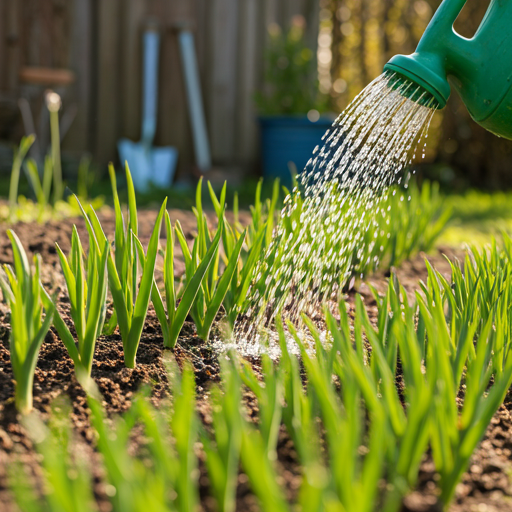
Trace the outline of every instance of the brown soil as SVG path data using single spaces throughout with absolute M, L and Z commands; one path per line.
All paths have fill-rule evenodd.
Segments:
M 103 397 L 103 404 L 109 416 L 129 409 L 134 393 L 144 385 L 151 386 L 151 400 L 156 406 L 168 394 L 167 377 L 161 332 L 154 311 L 150 308 L 138 352 L 136 369 L 124 368 L 121 338 L 117 331 L 111 336 L 103 336 L 98 339 L 92 374 Z M 512 484 L 509 478 L 512 472 L 512 396 L 507 396 L 506 401 L 494 417 L 480 446 L 473 456 L 469 469 L 458 488 L 451 512 L 486 511 L 512 511 Z M 96 456 L 91 448 L 93 437 L 85 394 L 75 378 L 72 362 L 53 329 L 47 336 L 40 353 L 34 381 L 34 405 L 44 420 L 49 417 L 51 404 L 57 397 L 65 397 L 72 405 L 70 418 L 80 441 L 94 460 Z M 39 462 L 33 446 L 14 409 L 13 398 L 14 389 L 9 354 L 9 329 L 5 306 L 0 303 L 0 511 L 6 512 L 14 511 L 11 495 L 6 487 L 8 469 L 14 460 L 21 459 L 29 475 L 40 475 Z M 60 223 L 15 225 L 15 230 L 25 247 L 32 253 L 40 253 L 43 261 L 42 280 L 53 291 L 64 288 L 54 244 L 56 240 L 64 251 L 68 251 L 72 225 L 70 221 Z M 196 336 L 193 324 L 186 323 L 173 355 L 181 366 L 187 359 L 194 365 L 198 395 L 197 411 L 205 424 L 210 423 L 209 389 L 219 378 L 219 367 L 214 351 Z M 440 511 L 435 488 L 436 475 L 430 457 L 424 457 L 417 490 L 404 500 L 403 512 Z M 295 449 L 283 426 L 279 436 L 277 466 L 288 499 L 295 500 L 301 479 L 300 468 Z M 410 262 L 406 262 L 396 271 L 400 281 L 412 297 L 420 279 L 427 279 L 423 257 L 419 256 Z M 240 472 L 237 496 L 237 512 L 259 511 L 259 507 L 244 474 Z M 209 494 L 208 479 L 204 464 L 200 459 L 200 492 L 203 510 L 214 512 L 216 504 Z M 143 244 L 148 242 L 156 212 L 143 211 L 139 213 L 140 236 Z M 460 258 L 464 255 L 446 248 L 428 258 L 446 276 L 450 276 L 450 266 L 441 253 Z M 191 239 L 196 222 L 192 214 L 176 210 L 170 212 L 172 220 L 179 219 L 186 235 Z M 12 263 L 12 253 L 4 226 L 0 226 L 0 263 Z M 101 483 L 101 475 L 94 473 L 96 483 L 94 491 L 101 510 L 108 510 L 107 498 Z M 363 296 L 373 319 L 376 315 L 376 307 L 368 285 L 362 282 L 357 289 Z M 257 403 L 250 392 L 244 394 L 249 415 L 255 419 L 258 414 Z M 381 291 L 385 291 L 386 275 L 376 275 L 367 281 Z M 104 214 L 100 220 L 110 236 L 115 228 L 112 214 Z M 75 220 L 85 246 L 87 238 L 83 220 Z M 62 292 L 60 298 L 62 313 L 69 307 Z M 349 308 L 353 309 L 355 292 L 348 293 Z M 178 265 L 176 269 L 178 276 L 184 269 Z M 258 361 L 251 361 L 257 369 Z M 91 464 L 94 472 L 98 464 Z

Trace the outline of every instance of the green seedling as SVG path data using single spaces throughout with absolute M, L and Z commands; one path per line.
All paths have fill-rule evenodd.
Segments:
M 178 305 L 174 277 L 174 233 L 167 210 L 165 216 L 165 224 L 167 236 L 166 248 L 164 259 L 165 307 L 158 288 L 154 280 L 151 297 L 153 304 L 162 329 L 165 347 L 174 348 L 187 317 L 192 308 L 204 282 L 208 271 L 216 257 L 222 232 L 219 230 L 209 249 L 196 268 L 192 269 L 189 261 L 189 278 Z M 207 322 L 214 322 L 210 312 L 203 321 L 203 325 Z M 142 260 L 144 269 L 147 260 Z M 138 254 L 142 254 L 140 247 Z
M 316 340 L 316 358 L 309 355 L 299 335 L 292 325 L 288 323 L 288 328 L 301 349 L 302 358 L 315 399 L 314 404 L 318 409 L 325 427 L 329 451 L 329 467 L 331 474 L 333 488 L 344 510 L 374 511 L 376 506 L 378 483 L 384 474 L 386 451 L 386 447 L 391 440 L 389 428 L 387 428 L 385 410 L 382 404 L 370 394 L 371 400 L 367 405 L 370 419 L 370 424 L 367 442 L 368 449 L 367 456 L 362 458 L 357 448 L 362 444 L 365 436 L 364 417 L 364 410 L 361 406 L 361 393 L 354 372 L 343 369 L 338 372 L 342 385 L 342 402 L 337 396 L 332 381 L 332 373 L 324 371 L 334 362 L 335 351 L 341 347 L 332 348 L 330 353 L 323 349 L 317 333 L 311 323 L 309 329 Z M 353 353 L 352 358 L 357 358 L 357 353 Z M 341 367 L 343 358 L 337 364 Z M 368 368 L 366 374 L 370 373 Z
M 262 367 L 265 378 L 265 382 L 264 386 L 260 383 L 250 365 L 245 361 L 241 361 L 240 375 L 243 382 L 257 397 L 259 405 L 261 438 L 266 448 L 267 456 L 269 460 L 276 460 L 276 449 L 282 412 L 283 387 L 282 376 L 274 367 L 272 361 L 265 353 L 262 357 Z
M 47 91 L 46 96 L 46 105 L 50 114 L 51 151 L 51 155 L 53 172 L 53 190 L 54 204 L 56 204 L 63 199 L 64 188 L 62 180 L 61 154 L 60 147 L 59 109 L 60 111 L 62 104 L 61 97 L 56 93 L 52 91 Z
M 137 290 L 137 259 L 135 251 L 141 251 L 142 247 L 135 234 L 131 231 L 123 250 L 128 254 L 127 260 L 130 267 L 131 285 L 124 286 L 117 271 L 113 258 L 109 259 L 108 268 L 109 282 L 123 342 L 126 367 L 135 368 L 136 354 L 148 309 L 153 283 L 160 229 L 166 205 L 165 199 L 155 223 L 146 254 L 142 254 L 145 260 L 143 272 Z
M 37 217 L 38 222 L 42 222 L 44 218 L 44 214 L 50 202 L 50 194 L 52 179 L 52 161 L 50 155 L 45 158 L 43 174 L 43 182 L 41 183 L 37 166 L 37 163 L 32 159 L 28 159 L 26 163 L 26 167 L 29 178 L 36 197 L 39 209 L 38 218 Z
M 236 491 L 241 444 L 242 426 L 242 418 L 240 410 L 241 398 L 241 382 L 236 370 L 231 362 L 224 362 L 222 369 L 223 393 L 218 387 L 212 390 L 213 405 L 212 409 L 213 441 L 204 431 L 201 437 L 206 455 L 206 464 L 213 492 L 218 504 L 218 509 L 222 512 L 234 512 L 236 508 Z M 236 357 L 233 353 L 230 358 Z
M 166 409 L 159 411 L 153 409 L 143 396 L 138 397 L 130 411 L 114 422 L 113 426 L 107 426 L 105 416 L 100 405 L 97 401 L 90 399 L 93 424 L 98 433 L 98 448 L 103 457 L 109 483 L 112 487 L 111 497 L 114 512 L 141 512 L 145 510 L 175 510 L 181 512 L 196 510 L 198 500 L 195 473 L 197 469 L 197 459 L 193 449 L 197 438 L 198 424 L 195 411 L 195 395 L 194 374 L 190 367 L 186 365 L 182 378 L 176 364 L 170 368 L 170 378 L 173 390 L 173 411 Z M 144 428 L 147 439 L 144 452 L 137 457 L 132 455 L 129 447 L 131 432 L 136 424 L 141 424 Z
M 89 403 L 92 413 L 92 423 L 97 432 L 97 447 L 103 458 L 112 509 L 115 512 L 138 512 L 144 510 L 167 510 L 166 495 L 170 496 L 175 487 L 170 484 L 165 468 L 161 473 L 160 467 L 152 469 L 153 464 L 151 458 L 146 463 L 129 453 L 130 436 L 135 424 L 139 419 L 136 406 L 122 417 L 116 418 L 111 424 L 107 424 L 107 420 L 101 406 L 97 401 L 90 399 Z M 167 445 L 161 446 L 170 461 L 175 462 Z
M 133 297 L 136 292 L 136 280 L 133 279 L 133 268 L 136 263 L 136 258 L 134 257 L 132 245 L 128 243 L 131 238 L 131 232 L 138 237 L 138 221 L 135 191 L 128 165 L 126 164 L 125 169 L 128 193 L 128 218 L 126 226 L 121 207 L 118 194 L 115 170 L 111 163 L 109 168 L 115 213 L 115 245 L 116 249 L 114 262 L 125 296 L 129 297 Z M 114 311 L 112 315 L 105 326 L 104 332 L 108 335 L 113 333 L 117 325 L 117 312 L 114 304 Z
M 223 258 L 226 268 L 238 258 L 233 277 L 224 298 L 223 305 L 229 325 L 232 329 L 239 314 L 243 312 L 249 288 L 253 280 L 258 261 L 262 259 L 264 255 L 265 239 L 269 232 L 269 226 L 273 226 L 273 208 L 266 223 L 262 224 L 258 221 L 258 232 L 255 232 L 254 224 L 244 231 L 239 225 L 237 218 L 238 214 L 237 207 L 235 211 L 235 224 L 231 227 L 224 214 L 224 208 L 226 193 L 226 183 L 223 188 L 219 200 L 208 181 L 210 196 L 215 209 L 219 226 L 224 225 L 222 240 L 224 253 Z M 275 204 L 277 200 L 277 194 L 271 204 Z M 262 219 L 260 213 L 257 219 Z M 238 250 L 240 243 L 242 249 Z M 254 231 L 253 237 L 250 232 Z
M 344 303 L 340 303 L 340 329 L 336 329 L 336 322 L 331 314 L 327 312 L 327 320 L 335 345 L 339 348 L 342 361 L 347 361 L 350 367 L 362 395 L 369 408 L 379 403 L 382 409 L 389 434 L 388 446 L 392 448 L 387 456 L 390 462 L 387 470 L 388 480 L 394 484 L 391 490 L 385 497 L 385 510 L 396 510 L 400 505 L 403 495 L 416 484 L 420 464 L 424 453 L 428 446 L 429 422 L 433 407 L 432 392 L 433 382 L 422 373 L 422 343 L 415 330 L 416 307 L 409 307 L 405 290 L 392 278 L 385 297 L 376 297 L 379 311 L 377 328 L 371 325 L 367 313 L 359 296 L 356 305 L 356 322 L 359 326 L 356 336 L 361 338 L 363 330 L 371 346 L 371 358 L 368 364 L 366 353 L 362 358 L 359 350 L 353 350 L 350 341 L 346 309 Z M 404 390 L 406 405 L 404 410 L 397 392 L 395 381 L 397 347 L 399 348 L 402 362 Z M 358 339 L 356 346 L 362 345 L 362 339 Z
M 101 333 L 105 319 L 106 309 L 107 279 L 107 262 L 110 252 L 109 243 L 105 240 L 101 249 L 94 234 L 90 229 L 89 250 L 87 261 L 87 265 L 84 265 L 83 257 L 84 251 L 75 225 L 72 235 L 70 255 L 66 257 L 60 247 L 56 245 L 69 296 L 70 311 L 77 337 L 77 343 L 58 311 L 55 303 L 54 324 L 74 364 L 78 380 L 87 388 L 90 377 L 96 342 Z M 48 307 L 52 299 L 43 289 L 43 299 Z
M 289 508 L 282 491 L 277 481 L 277 476 L 272 463 L 267 456 L 267 446 L 261 434 L 250 425 L 245 424 L 242 434 L 241 455 L 241 463 L 244 470 L 248 477 L 253 491 L 260 501 L 262 511 L 267 512 L 289 512 Z
M 173 404 L 172 409 L 166 405 L 158 410 L 151 406 L 146 393 L 142 393 L 135 399 L 131 409 L 121 417 L 108 419 L 99 401 L 89 396 L 92 425 L 96 432 L 96 448 L 101 456 L 98 460 L 100 472 L 104 474 L 102 486 L 113 512 L 143 512 L 148 510 L 186 512 L 197 510 L 199 500 L 197 480 L 197 457 L 193 449 L 198 439 L 198 422 L 195 410 L 195 392 L 194 371 L 186 364 L 181 378 L 177 364 L 172 364 L 169 378 L 173 391 Z M 89 470 L 81 461 L 80 453 L 70 451 L 71 446 L 76 447 L 76 440 L 71 444 L 71 429 L 67 407 L 55 407 L 48 426 L 44 425 L 38 417 L 30 415 L 25 423 L 41 457 L 43 470 L 41 476 L 46 494 L 39 499 L 33 487 L 20 472 L 10 471 L 10 486 L 20 510 L 38 512 L 94 512 L 99 509 L 93 498 L 93 484 Z M 142 439 L 141 434 L 145 437 L 142 445 L 135 441 Z M 139 433 L 137 437 L 132 436 L 136 427 Z
M 79 165 L 77 180 L 77 195 L 82 201 L 86 201 L 88 197 L 89 193 L 89 189 L 94 179 L 94 173 L 90 171 L 91 163 L 91 156 L 87 154 L 81 158 Z
M 40 455 L 42 463 L 42 472 L 45 494 L 39 498 L 27 482 L 26 468 L 21 464 L 10 472 L 10 486 L 13 492 L 19 510 L 29 512 L 96 512 L 98 508 L 94 500 L 91 473 L 84 460 L 80 450 L 77 450 L 78 439 L 73 439 L 73 434 L 69 419 L 71 411 L 68 404 L 60 405 L 53 403 L 52 412 L 49 422 L 46 426 L 39 417 L 34 414 L 28 416 L 24 419 L 23 424 L 34 442 Z
M 353 275 L 367 275 L 379 268 L 389 268 L 400 265 L 404 261 L 421 251 L 427 252 L 431 250 L 435 243 L 446 227 L 452 213 L 451 208 L 445 207 L 444 202 L 440 195 L 438 184 L 425 181 L 420 188 L 413 182 L 409 183 L 405 189 L 396 186 L 388 189 L 382 197 L 375 201 L 376 217 L 367 225 L 362 241 L 355 250 L 353 257 L 354 264 Z M 355 215 L 361 215 L 363 211 L 357 212 L 357 206 Z
M 187 283 L 191 283 L 201 264 L 213 250 L 213 261 L 208 267 L 191 309 L 190 314 L 194 321 L 199 336 L 206 341 L 209 337 L 212 326 L 235 276 L 239 262 L 240 255 L 245 236 L 245 233 L 241 235 L 232 249 L 229 259 L 223 273 L 219 277 L 219 244 L 225 230 L 230 228 L 225 225 L 223 207 L 218 211 L 219 221 L 213 241 L 207 226 L 207 219 L 202 209 L 201 192 L 202 180 L 200 180 L 196 193 L 196 207 L 194 211 L 196 216 L 198 233 L 191 252 L 188 246 L 185 236 L 178 222 L 176 228 L 176 234 L 185 259 L 186 277 Z M 226 236 L 231 237 L 232 233 Z
M 10 354 L 13 373 L 15 381 L 15 404 L 18 411 L 22 414 L 27 414 L 33 409 L 33 381 L 36 364 L 40 348 L 51 325 L 54 312 L 54 308 L 52 304 L 43 307 L 41 297 L 40 268 L 40 258 L 37 254 L 34 258 L 35 271 L 31 269 L 26 253 L 18 237 L 11 229 L 7 233 L 12 245 L 14 264 L 14 269 L 8 265 L 4 265 L 5 276 L 0 276 L 0 285 L 11 312 Z M 46 312 L 43 320 L 43 308 Z
M 18 148 L 14 150 L 14 156 L 10 179 L 9 198 L 9 218 L 10 222 L 15 222 L 17 218 L 17 204 L 20 173 L 23 162 L 27 154 L 35 140 L 35 135 L 30 135 L 26 137 L 23 137 Z
M 169 367 L 174 400 L 173 405 L 173 410 L 170 416 L 170 427 L 175 440 L 175 448 L 179 463 L 179 469 L 176 487 L 178 495 L 178 507 L 180 511 L 185 512 L 196 509 L 198 505 L 197 481 L 195 475 L 198 471 L 197 458 L 194 452 L 194 448 L 198 435 L 198 420 L 195 408 L 196 401 L 194 372 L 191 366 L 187 365 L 181 377 L 177 364 L 173 363 Z
M 299 502 L 304 510 L 321 510 L 326 507 L 325 497 L 332 489 L 333 482 L 330 473 L 323 460 L 318 428 L 317 415 L 313 389 L 307 394 L 301 378 L 300 367 L 298 358 L 289 354 L 285 332 L 281 321 L 278 317 L 277 324 L 281 353 L 280 366 L 283 377 L 285 405 L 282 414 L 284 423 L 297 451 L 302 468 L 303 480 L 300 491 Z
M 128 368 L 134 368 L 136 363 L 136 356 L 148 308 L 154 281 L 154 273 L 159 244 L 159 234 L 166 206 L 167 198 L 163 203 L 158 214 L 146 254 L 137 236 L 137 220 L 135 194 L 130 172 L 126 165 L 126 174 L 128 185 L 128 205 L 129 215 L 126 230 L 124 224 L 124 220 L 117 192 L 114 169 L 111 165 L 110 170 L 114 196 L 115 216 L 115 257 L 111 252 L 107 259 L 107 267 L 109 287 L 112 295 L 116 315 L 110 319 L 106 331 L 111 333 L 112 327 L 118 323 L 123 343 L 125 363 Z M 86 222 L 101 246 L 105 244 L 107 239 L 99 221 L 92 207 L 89 216 L 82 210 Z M 139 281 L 139 260 L 144 260 L 144 267 Z
M 261 199 L 261 195 L 263 180 L 261 179 L 258 183 L 255 194 L 254 205 L 250 206 L 252 221 L 249 227 L 249 245 L 252 245 L 252 242 L 257 240 L 261 230 L 265 228 L 265 247 L 269 247 L 271 243 L 275 223 L 276 209 L 280 194 L 280 179 L 274 180 L 273 186 L 272 197 L 264 202 Z
M 483 436 L 492 417 L 503 401 L 512 381 L 512 356 L 508 342 L 504 337 L 505 331 L 500 328 L 510 323 L 509 310 L 509 294 L 503 294 L 498 298 L 491 314 L 485 319 L 485 323 L 476 335 L 478 307 L 484 303 L 488 294 L 480 295 L 483 301 L 469 302 L 462 314 L 466 313 L 470 320 L 469 327 L 462 329 L 458 339 L 453 337 L 454 329 L 450 332 L 448 321 L 444 316 L 439 275 L 429 268 L 429 282 L 425 288 L 426 298 L 417 295 L 429 343 L 427 350 L 427 375 L 431 374 L 435 385 L 435 414 L 431 418 L 431 441 L 436 468 L 440 475 L 441 499 L 446 506 L 451 500 L 457 484 L 466 469 L 473 451 Z M 458 411 L 456 398 L 463 381 L 466 388 L 462 412 Z

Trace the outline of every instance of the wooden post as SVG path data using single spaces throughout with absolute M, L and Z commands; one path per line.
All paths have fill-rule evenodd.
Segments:
M 94 130 L 96 134 L 95 147 L 96 158 L 99 163 L 104 164 L 116 158 L 116 144 L 120 134 L 120 92 L 122 85 L 120 78 L 120 26 L 121 0 L 101 0 L 98 4 L 98 13 L 97 71 L 98 75 L 97 86 L 97 100 Z

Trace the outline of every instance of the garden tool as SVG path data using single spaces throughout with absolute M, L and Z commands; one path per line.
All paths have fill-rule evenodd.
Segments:
M 141 141 L 137 143 L 127 139 L 121 139 L 118 143 L 118 149 L 122 163 L 127 162 L 130 168 L 135 188 L 142 192 L 147 191 L 150 183 L 163 188 L 170 186 L 175 170 L 178 154 L 177 149 L 173 147 L 152 147 L 156 130 L 157 114 L 158 74 L 158 68 L 160 37 L 157 27 L 154 23 L 150 23 L 143 36 L 143 91 L 142 102 L 143 106 L 141 136 Z
M 192 32 L 186 23 L 182 22 L 175 25 L 177 31 L 184 77 L 187 94 L 188 106 L 192 130 L 194 144 L 196 164 L 200 173 L 205 173 L 211 169 L 211 155 L 202 98 L 197 60 L 196 56 L 194 38 Z
M 396 55 L 385 65 L 385 70 L 410 80 L 432 95 L 440 108 L 444 108 L 451 93 L 452 87 L 457 91 L 472 117 L 475 121 L 489 131 L 501 137 L 512 139 L 512 0 L 492 0 L 485 16 L 475 35 L 470 39 L 460 36 L 455 30 L 453 26 L 467 0 L 444 0 L 428 26 L 415 52 L 411 55 Z M 416 94 L 412 99 L 419 101 Z

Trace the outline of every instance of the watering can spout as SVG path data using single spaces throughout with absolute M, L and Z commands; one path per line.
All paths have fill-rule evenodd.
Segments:
M 411 55 L 396 55 L 385 65 L 385 70 L 409 80 L 432 95 L 438 108 L 444 108 L 453 88 L 457 91 L 475 121 L 497 135 L 512 139 L 512 1 L 492 0 L 485 16 L 476 34 L 470 40 L 461 36 L 454 30 L 453 26 L 467 0 L 444 0 L 429 24 L 415 52 Z

